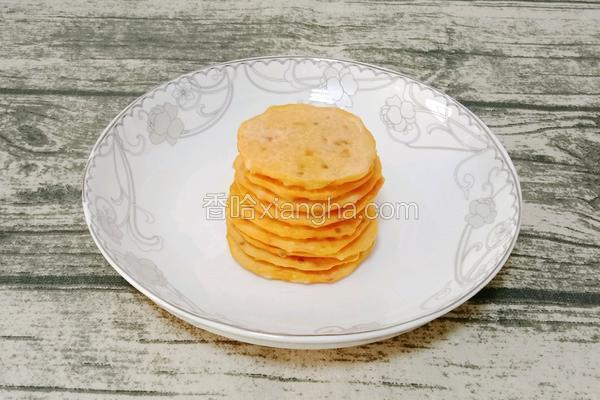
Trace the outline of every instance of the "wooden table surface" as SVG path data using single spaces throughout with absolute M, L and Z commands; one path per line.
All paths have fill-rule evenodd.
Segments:
M 600 399 L 600 4 L 592 1 L 565 2 L 509 1 L 494 2 L 434 1 L 423 3 L 361 1 L 325 3 L 296 0 L 283 7 L 274 1 L 197 2 L 189 0 L 84 2 L 3 0 L 0 4 L 0 398 L 94 398 L 225 397 L 279 399 L 287 397 L 320 398 L 525 398 Z M 279 350 L 244 344 L 202 331 L 171 317 L 126 283 L 103 259 L 87 232 L 80 203 L 80 186 L 85 159 L 103 127 L 130 101 L 157 84 L 213 62 L 269 54 L 318 55 L 359 60 L 396 69 L 439 88 L 468 106 L 490 126 L 507 148 L 520 174 L 525 202 L 523 226 L 517 245 L 502 272 L 471 301 L 445 316 L 401 337 L 362 347 L 323 351 Z

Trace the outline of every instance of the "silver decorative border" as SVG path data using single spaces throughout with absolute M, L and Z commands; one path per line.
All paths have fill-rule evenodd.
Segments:
M 131 284 L 159 305 L 184 318 L 217 330 L 237 332 L 238 335 L 249 335 L 267 340 L 284 341 L 288 338 L 294 338 L 295 343 L 304 337 L 309 343 L 327 342 L 334 342 L 333 337 L 344 337 L 343 342 L 352 341 L 351 337 L 363 337 L 367 334 L 373 338 L 398 334 L 428 322 L 460 305 L 474 295 L 494 277 L 506 262 L 515 244 L 520 228 L 523 209 L 520 183 L 513 165 L 507 153 L 496 137 L 482 121 L 459 102 L 421 82 L 394 71 L 364 63 L 340 59 L 293 56 L 275 56 L 244 59 L 218 64 L 187 74 L 153 89 L 136 99 L 114 118 L 100 136 L 89 156 L 85 169 L 82 187 L 82 203 L 86 221 L 92 237 L 108 262 Z M 235 71 L 237 67 L 251 65 L 256 63 L 279 62 L 283 63 L 289 60 L 319 62 L 341 65 L 343 69 L 351 66 L 358 67 L 360 71 L 369 70 L 377 74 L 386 74 L 392 84 L 395 78 L 402 78 L 425 89 L 442 98 L 449 104 L 455 105 L 460 115 L 467 118 L 470 124 L 476 125 L 493 144 L 494 151 L 510 174 L 514 183 L 516 217 L 514 231 L 511 242 L 506 248 L 497 265 L 484 276 L 477 276 L 478 282 L 468 282 L 475 285 L 470 290 L 443 307 L 407 321 L 391 325 L 363 324 L 349 328 L 333 327 L 324 327 L 312 334 L 292 334 L 265 332 L 245 328 L 230 322 L 222 322 L 225 318 L 219 316 L 215 319 L 206 316 L 206 313 L 194 306 L 195 311 L 189 311 L 174 303 L 165 300 L 143 286 L 121 267 L 116 259 L 112 257 L 109 244 L 99 237 L 92 221 L 95 217 L 90 210 L 90 200 L 87 186 L 94 163 L 96 152 L 100 153 L 105 139 L 114 128 L 121 126 L 125 116 L 143 108 L 144 101 L 151 99 L 158 93 L 191 78 L 196 74 L 225 70 L 230 67 Z M 219 114 L 207 115 L 213 122 L 198 130 L 185 132 L 181 137 L 199 133 L 218 121 L 227 107 Z M 347 107 L 352 105 L 347 102 L 353 93 L 348 93 L 344 88 L 342 97 L 333 102 L 338 106 Z M 298 86 L 296 91 L 302 91 L 315 86 L 304 84 L 292 74 L 291 77 Z M 446 300 L 449 288 L 445 287 L 434 296 L 437 301 L 439 296 Z M 138 262 L 144 262 L 148 260 L 134 256 Z M 412 140 L 404 143 L 411 147 Z M 467 222 L 465 230 L 470 226 Z M 186 301 L 188 308 L 190 304 Z

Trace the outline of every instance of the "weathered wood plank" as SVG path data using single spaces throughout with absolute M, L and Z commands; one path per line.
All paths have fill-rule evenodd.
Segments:
M 271 349 L 241 344 L 193 328 L 171 317 L 136 292 L 54 291 L 22 291 L 0 290 L 0 299 L 5 317 L 0 322 L 0 332 L 7 347 L 0 377 L 0 388 L 12 393 L 35 394 L 38 389 L 58 396 L 71 393 L 103 394 L 126 398 L 134 393 L 163 396 L 204 394 L 208 397 L 228 396 L 274 398 L 290 395 L 326 398 L 363 397 L 367 395 L 385 398 L 417 394 L 423 397 L 476 396 L 492 399 L 545 397 L 550 393 L 570 397 L 590 397 L 597 389 L 599 363 L 597 334 L 600 323 L 600 307 L 576 308 L 521 306 L 468 305 L 418 330 L 388 341 L 356 348 L 313 352 Z M 28 319 L 19 318 L 24 308 L 28 309 Z
M 600 396 L 600 336 L 600 135 L 600 3 L 591 1 L 413 2 L 341 1 L 326 3 L 302 0 L 287 5 L 264 0 L 196 3 L 189 0 L 86 3 L 6 0 L 0 6 L 0 305 L 0 398 L 218 398 L 222 397 L 395 398 L 594 398 Z M 396 339 L 352 349 L 312 352 L 276 350 L 238 343 L 195 329 L 159 310 L 118 276 L 100 256 L 84 226 L 79 201 L 81 174 L 88 152 L 105 124 L 133 99 L 158 83 L 213 62 L 259 55 L 292 53 L 357 59 L 397 69 L 436 86 L 465 103 L 497 133 L 514 160 L 522 181 L 525 209 L 522 233 L 509 261 L 498 277 L 469 303 L 429 325 Z
M 41 90 L 92 94 L 141 93 L 151 86 L 207 63 L 257 55 L 256 48 L 263 53 L 319 54 L 350 58 L 386 65 L 427 81 L 461 99 L 492 104 L 512 103 L 587 107 L 598 111 L 600 88 L 599 70 L 600 44 L 599 34 L 600 4 L 562 4 L 540 3 L 533 6 L 517 2 L 480 3 L 475 7 L 464 2 L 400 3 L 320 3 L 299 0 L 292 5 L 274 7 L 270 2 L 256 1 L 250 9 L 245 2 L 228 2 L 227 6 L 209 3 L 191 6 L 184 1 L 166 6 L 161 2 L 152 0 L 133 12 L 117 3 L 92 10 L 68 5 L 69 13 L 64 13 L 65 3 L 39 9 L 20 2 L 5 5 L 4 21 L 5 45 L 0 50 L 0 74 L 4 79 L 3 89 L 37 93 Z

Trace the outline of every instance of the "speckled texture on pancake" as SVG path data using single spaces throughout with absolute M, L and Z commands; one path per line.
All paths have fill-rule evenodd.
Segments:
M 321 107 L 305 104 L 291 104 L 269 107 L 264 113 L 242 123 L 238 131 L 238 149 L 245 168 L 252 173 L 262 174 L 282 182 L 286 185 L 298 185 L 308 189 L 315 189 L 357 180 L 369 173 L 375 161 L 376 155 L 375 142 L 371 134 L 358 117 L 346 111 L 332 107 Z
M 338 197 L 346 193 L 354 190 L 361 186 L 371 179 L 374 174 L 381 175 L 381 163 L 377 156 L 375 164 L 369 173 L 360 179 L 339 185 L 331 185 L 320 189 L 308 190 L 299 186 L 286 186 L 281 182 L 265 176 L 257 174 L 253 174 L 244 168 L 241 158 L 237 157 L 233 164 L 237 174 L 242 174 L 248 181 L 257 186 L 267 189 L 285 199 L 306 199 L 314 201 L 325 200 L 334 197 Z

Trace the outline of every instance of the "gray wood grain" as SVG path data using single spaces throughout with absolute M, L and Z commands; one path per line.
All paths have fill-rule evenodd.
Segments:
M 600 390 L 600 4 L 591 1 L 569 2 L 506 1 L 498 2 L 379 2 L 363 1 L 320 3 L 301 0 L 285 5 L 269 1 L 197 2 L 185 0 L 88 3 L 5 1 L 0 4 L 0 306 L 0 398 L 108 398 L 219 397 L 394 398 L 404 395 L 414 398 L 599 398 Z M 212 62 L 267 54 L 303 54 L 349 58 L 390 67 L 423 80 L 457 98 L 482 118 L 499 136 L 518 168 L 525 201 L 523 228 L 515 250 L 499 276 L 469 303 L 420 329 L 385 342 L 349 349 L 313 352 L 277 350 L 238 343 L 202 331 L 170 317 L 129 286 L 105 263 L 86 231 L 79 202 L 81 173 L 88 153 L 102 128 L 128 103 L 154 85 Z

